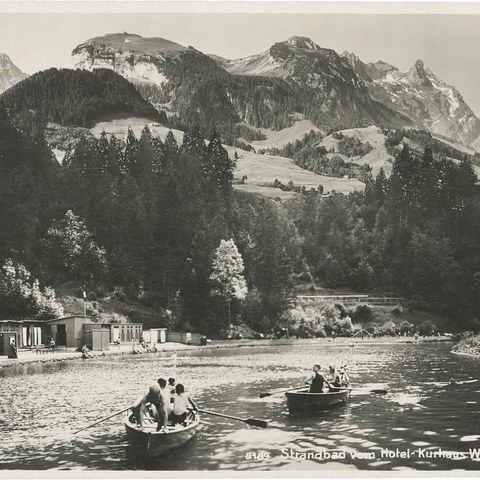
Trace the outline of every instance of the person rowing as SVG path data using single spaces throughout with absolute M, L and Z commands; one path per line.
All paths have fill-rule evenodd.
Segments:
M 148 404 L 155 406 L 156 411 L 154 416 L 157 418 L 157 430 L 161 430 L 162 426 L 165 431 L 168 419 L 162 396 L 159 384 L 155 384 L 150 386 L 148 391 L 144 394 L 138 397 L 131 407 L 136 421 L 139 427 L 142 428 L 144 424 L 144 418 L 148 410 Z
M 306 383 L 310 384 L 309 393 L 323 393 L 323 385 L 326 384 L 330 389 L 332 386 L 328 380 L 320 373 L 321 367 L 316 363 L 313 367 L 313 374 L 307 379 Z

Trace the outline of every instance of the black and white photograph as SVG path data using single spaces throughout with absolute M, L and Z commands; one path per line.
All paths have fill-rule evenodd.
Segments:
M 245 477 L 478 476 L 480 465 L 480 3 L 205 2 L 133 1 L 88 2 L 0 1 L 0 477 L 117 478 Z

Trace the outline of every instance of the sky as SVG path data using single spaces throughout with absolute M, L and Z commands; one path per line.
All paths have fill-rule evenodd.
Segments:
M 0 53 L 6 53 L 19 68 L 28 73 L 52 67 L 72 67 L 70 56 L 72 49 L 90 38 L 108 33 L 127 32 L 149 37 L 161 37 L 209 53 L 232 59 L 247 56 L 265 51 L 272 45 L 296 35 L 309 37 L 320 46 L 333 49 L 340 53 L 346 50 L 355 53 L 363 62 L 382 60 L 406 71 L 418 59 L 422 59 L 426 67 L 447 83 L 456 87 L 476 114 L 480 116 L 480 5 L 448 4 L 419 4 L 413 7 L 406 4 L 353 4 L 330 4 L 318 2 L 235 2 L 179 2 L 175 4 L 167 2 L 31 2 L 1 1 L 0 6 Z

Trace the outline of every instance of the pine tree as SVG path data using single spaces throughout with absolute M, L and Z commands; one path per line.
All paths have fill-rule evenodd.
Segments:
M 125 142 L 126 142 L 126 145 L 124 153 L 122 169 L 122 173 L 127 174 L 133 174 L 136 170 L 136 166 L 138 158 L 139 143 L 132 129 L 129 126 L 128 130 Z
M 171 157 L 177 155 L 179 151 L 179 149 L 177 141 L 172 131 L 170 130 L 167 134 L 164 144 L 166 149 L 167 156 Z
M 122 173 L 123 156 L 122 147 L 122 142 L 119 140 L 112 134 L 109 141 L 108 157 L 107 164 L 107 172 L 115 179 L 119 179 Z
M 132 172 L 135 177 L 143 181 L 146 179 L 151 178 L 153 170 L 154 153 L 154 148 L 152 140 L 152 136 L 149 128 L 146 124 L 142 131 L 138 145 L 138 150 L 136 154 L 136 162 Z
M 99 165 L 102 173 L 107 172 L 109 168 L 110 152 L 110 147 L 109 142 L 107 138 L 106 132 L 103 130 L 97 144 L 97 154 L 99 161 Z
M 235 161 L 230 159 L 227 151 L 223 147 L 217 133 L 214 131 L 211 136 L 204 159 L 203 166 L 205 174 L 209 180 L 217 186 L 224 196 L 231 191 L 233 178 L 233 173 L 235 166 Z
M 199 158 L 203 158 L 206 152 L 205 142 L 201 134 L 199 126 L 195 125 L 190 129 L 186 129 L 183 139 L 181 150 L 183 152 L 195 155 Z

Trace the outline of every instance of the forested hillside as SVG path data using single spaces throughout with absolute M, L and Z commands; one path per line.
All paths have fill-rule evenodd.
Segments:
M 368 180 L 364 193 L 354 193 L 349 196 L 333 195 L 326 199 L 298 197 L 286 206 L 304 240 L 303 251 L 314 275 L 326 286 L 337 288 L 352 288 L 359 291 L 393 292 L 408 297 L 411 307 L 430 310 L 448 316 L 457 327 L 480 328 L 477 320 L 479 301 L 480 244 L 478 240 L 480 233 L 479 189 L 470 162 L 466 158 L 458 165 L 444 158 L 435 159 L 428 147 L 422 155 L 413 154 L 405 145 L 394 161 L 392 174 L 388 180 L 382 169 L 375 179 Z
M 366 191 L 326 197 L 307 191 L 284 203 L 232 190 L 234 159 L 229 157 L 214 131 L 205 144 L 199 127 L 188 128 L 180 146 L 171 132 L 163 142 L 145 127 L 139 139 L 130 131 L 126 138 L 81 136 L 60 167 L 53 159 L 38 125 L 23 133 L 15 128 L 4 109 L 0 109 L 1 215 L 0 256 L 4 266 L 0 280 L 3 314 L 44 318 L 58 311 L 50 291 L 42 288 L 72 282 L 85 286 L 93 299 L 108 296 L 135 299 L 157 310 L 159 325 L 218 334 L 225 333 L 230 322 L 266 332 L 285 324 L 291 313 L 295 285 L 300 278 L 323 286 L 361 292 L 394 292 L 407 298 L 411 307 L 434 311 L 452 319 L 452 329 L 478 328 L 475 318 L 479 307 L 480 237 L 479 192 L 470 162 L 467 158 L 456 164 L 443 157 L 435 159 L 428 147 L 420 156 L 404 145 L 395 159 L 392 175 L 387 179 L 382 170 L 374 180 L 366 171 Z M 318 331 L 313 326 L 326 321 L 322 313 L 289 320 L 305 331 Z M 34 307 L 11 306 L 16 287 L 35 300 Z M 341 320 L 338 332 L 352 329 Z M 41 283 L 34 288 L 33 279 L 37 277 Z M 232 282 L 218 282 L 222 278 L 231 278 Z
M 114 294 L 137 299 L 157 309 L 159 324 L 218 333 L 226 324 L 226 298 L 233 318 L 240 321 L 239 315 L 247 315 L 252 326 L 264 329 L 271 328 L 289 302 L 293 284 L 293 271 L 301 266 L 300 242 L 292 222 L 275 202 L 249 195 L 235 194 L 231 188 L 233 164 L 214 133 L 206 146 L 197 129 L 186 132 L 182 146 L 170 133 L 164 143 L 151 136 L 147 126 L 138 140 L 131 131 L 125 142 L 115 138 L 82 139 L 60 168 L 35 174 L 8 157 L 10 175 L 17 178 L 10 185 L 9 195 L 2 196 L 1 210 L 9 237 L 3 235 L 0 247 L 3 261 L 11 258 L 15 264 L 24 264 L 42 283 L 55 286 L 74 279 L 98 296 Z M 243 257 L 248 292 L 241 305 L 234 294 L 214 295 L 211 290 L 212 260 L 221 240 L 232 239 Z M 21 137 L 6 120 L 1 138 L 8 138 L 4 148 L 15 156 L 28 146 L 28 137 Z M 18 224 L 19 209 L 24 204 L 28 216 Z M 24 193 L 23 184 L 28 181 L 28 191 Z
M 65 126 L 89 127 L 98 116 L 110 113 L 126 113 L 135 114 L 159 121 L 166 121 L 165 114 L 158 113 L 138 92 L 135 87 L 122 77 L 110 70 L 98 69 L 91 72 L 83 70 L 57 69 L 53 68 L 35 74 L 11 88 L 0 96 L 0 104 L 11 112 L 13 121 L 17 124 L 28 129 L 28 124 L 32 122 L 52 122 Z

